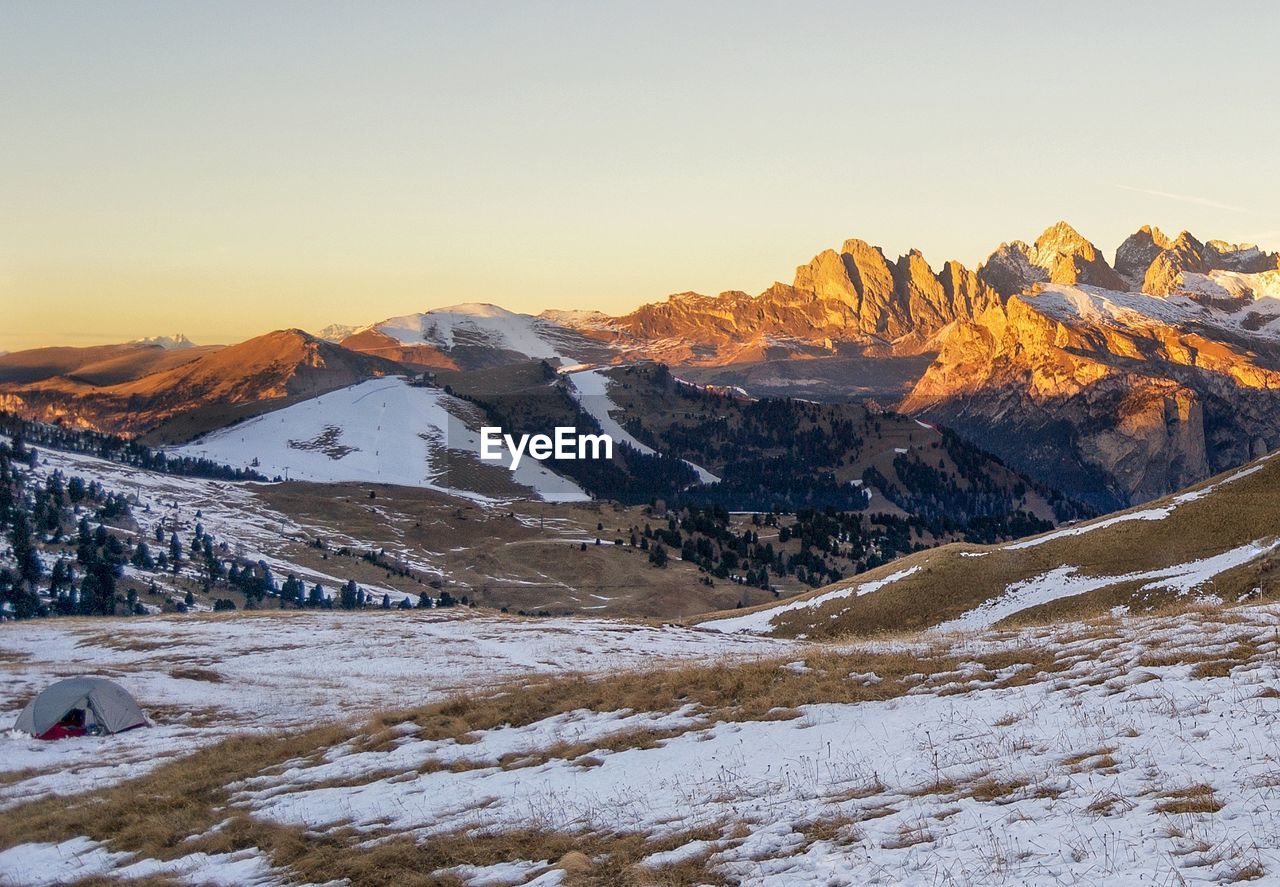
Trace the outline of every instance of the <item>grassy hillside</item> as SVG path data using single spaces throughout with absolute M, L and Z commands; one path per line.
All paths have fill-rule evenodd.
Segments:
M 1177 601 L 1214 598 L 1230 602 L 1254 596 L 1268 597 L 1280 590 L 1276 569 L 1280 529 L 1280 461 L 1269 456 L 1176 495 L 1149 504 L 1017 542 L 992 546 L 950 545 L 906 557 L 851 580 L 839 582 L 792 601 L 703 620 L 705 628 L 818 638 L 916 630 L 939 626 L 973 628 L 989 625 L 1060 621 L 1113 611 L 1146 612 Z

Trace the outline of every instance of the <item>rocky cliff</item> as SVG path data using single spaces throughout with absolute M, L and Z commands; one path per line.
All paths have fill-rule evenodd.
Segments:
M 949 425 L 1002 456 L 1014 466 L 1104 508 L 1151 499 L 1280 446 L 1280 335 L 1266 328 L 1247 333 L 1231 315 L 1181 296 L 1163 297 L 1047 284 L 957 324 L 943 340 L 937 357 L 899 409 Z
M 915 353 L 925 349 L 931 337 L 948 324 L 998 303 L 999 295 L 973 272 L 957 262 L 946 262 L 937 273 L 917 249 L 890 262 L 881 249 L 862 240 L 849 239 L 838 250 L 825 250 L 797 269 L 792 284 L 776 283 L 757 297 L 735 291 L 709 297 L 693 293 L 674 294 L 664 302 L 646 305 L 614 322 L 613 328 L 625 338 L 622 347 L 679 362 L 703 365 L 780 357 L 796 352 L 834 352 L 844 345 Z M 654 355 L 654 345 L 663 350 L 661 355 Z

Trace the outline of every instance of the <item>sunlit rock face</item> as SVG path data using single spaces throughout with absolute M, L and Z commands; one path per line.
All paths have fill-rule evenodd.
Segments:
M 1045 283 L 954 327 L 941 341 L 938 356 L 900 408 L 955 427 L 1021 468 L 1107 508 L 1147 500 L 1195 482 L 1280 445 L 1280 329 L 1272 331 L 1280 311 L 1263 315 L 1263 322 L 1252 330 L 1245 309 L 1227 311 L 1178 294 L 1163 296 Z
M 682 292 L 617 319 L 612 326 L 626 334 L 636 350 L 645 351 L 647 342 L 658 346 L 646 349 L 655 356 L 683 353 L 685 363 L 713 364 L 743 359 L 772 347 L 783 357 L 788 351 L 806 354 L 847 345 L 887 349 L 899 353 L 914 353 L 926 348 L 931 337 L 950 323 L 999 302 L 997 293 L 961 264 L 947 261 L 937 273 L 917 249 L 890 262 L 880 248 L 858 239 L 846 240 L 839 250 L 827 249 L 796 269 L 792 284 L 776 283 L 755 298 L 740 292 L 727 292 L 714 297 Z

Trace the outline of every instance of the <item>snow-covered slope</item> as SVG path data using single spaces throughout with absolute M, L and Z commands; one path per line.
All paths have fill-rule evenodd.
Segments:
M 320 482 L 369 482 L 424 487 L 476 498 L 515 496 L 532 492 L 546 501 L 582 501 L 590 498 L 582 489 L 531 459 L 524 459 L 513 474 L 505 468 L 511 461 L 478 463 L 480 415 L 475 407 L 438 389 L 414 386 L 396 376 L 340 389 L 212 433 L 176 450 L 180 454 L 202 457 L 240 467 L 252 467 L 266 476 Z M 510 475 L 510 481 L 503 489 L 501 475 Z
M 608 349 L 565 325 L 549 318 L 516 313 L 492 304 L 468 303 L 390 318 L 356 331 L 345 344 L 365 351 L 379 341 L 393 343 L 403 348 L 428 348 L 446 356 L 458 366 L 465 368 L 499 364 L 524 359 L 545 359 L 565 365 L 577 363 L 591 356 L 598 356 Z
M 533 358 L 564 358 L 553 343 L 540 334 L 538 318 L 512 312 L 495 305 L 470 303 L 446 307 L 423 313 L 391 318 L 374 325 L 376 329 L 405 344 L 429 343 L 449 350 L 460 344 L 482 344 L 490 347 L 519 352 Z
M 1165 296 L 1045 283 L 1037 293 L 1020 297 L 1036 310 L 1062 321 L 1106 326 L 1121 330 L 1144 330 L 1161 325 L 1178 329 L 1218 330 L 1271 342 L 1280 341 L 1280 324 L 1273 323 L 1280 315 L 1280 271 L 1250 274 L 1212 270 L 1206 275 L 1187 273 L 1182 291 Z

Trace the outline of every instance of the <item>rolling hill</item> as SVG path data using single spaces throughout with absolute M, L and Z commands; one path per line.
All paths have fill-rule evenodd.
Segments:
M 177 367 L 218 350 L 220 346 L 168 348 L 156 343 L 127 343 L 129 344 L 81 347 L 51 347 L 26 350 L 0 356 L 0 385 L 24 385 L 58 378 L 94 385 L 109 385 L 127 382 L 149 374 Z
M 280 330 L 225 348 L 167 350 L 156 346 L 125 346 L 95 354 L 54 355 L 40 366 L 41 378 L 27 384 L 15 382 L 0 384 L 0 408 L 40 421 L 64 421 L 73 426 L 138 436 L 145 435 L 160 443 L 186 439 L 201 431 L 223 426 L 237 419 L 367 379 L 404 371 L 398 363 L 344 349 L 298 330 Z M 129 356 L 133 369 L 106 378 L 82 377 L 83 371 L 121 360 Z M 31 363 L 30 352 L 20 352 L 3 359 L 10 364 Z

